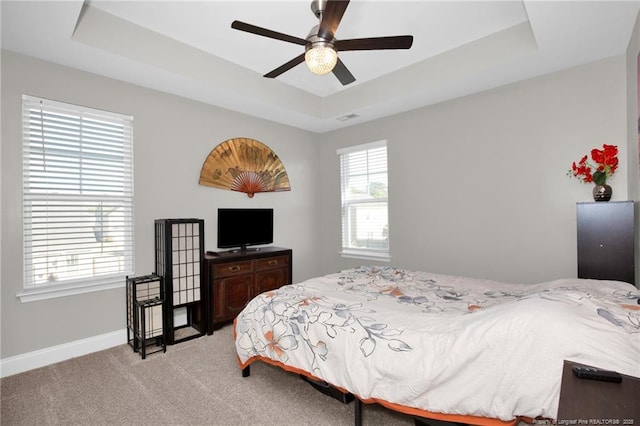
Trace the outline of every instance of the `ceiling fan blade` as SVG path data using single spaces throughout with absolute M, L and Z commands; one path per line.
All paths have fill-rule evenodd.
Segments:
M 327 0 L 326 6 L 321 18 L 317 36 L 329 41 L 333 39 L 334 37 L 340 22 L 349 3 L 349 0 Z
M 413 41 L 413 36 L 409 35 L 404 36 L 399 36 L 379 37 L 343 40 L 337 40 L 335 43 L 336 50 L 341 51 L 372 50 L 404 49 L 411 48 Z
M 231 27 L 238 30 L 262 36 L 292 43 L 305 46 L 308 42 L 304 39 L 270 30 L 256 26 L 236 20 L 232 22 Z
M 303 53 L 279 67 L 264 75 L 264 77 L 270 78 L 274 78 L 280 75 L 296 66 L 301 63 L 306 59 L 304 53 Z
M 355 81 L 355 77 L 351 73 L 340 59 L 339 57 L 336 65 L 332 71 L 334 74 L 343 85 L 347 85 Z

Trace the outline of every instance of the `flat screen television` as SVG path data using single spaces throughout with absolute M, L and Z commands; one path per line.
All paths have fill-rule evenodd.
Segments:
M 218 208 L 217 246 L 220 248 L 238 248 L 243 251 L 247 251 L 247 246 L 270 244 L 273 242 L 273 209 L 263 208 Z

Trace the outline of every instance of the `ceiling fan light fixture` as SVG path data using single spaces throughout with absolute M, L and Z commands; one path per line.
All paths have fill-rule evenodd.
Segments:
M 305 55 L 305 63 L 311 72 L 318 75 L 324 75 L 329 73 L 333 70 L 337 63 L 337 59 L 338 59 L 336 50 L 331 46 L 322 44 L 318 44 L 306 50 Z

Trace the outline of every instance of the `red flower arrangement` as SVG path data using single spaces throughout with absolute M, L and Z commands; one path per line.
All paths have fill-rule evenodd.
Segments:
M 596 149 L 591 149 L 591 158 L 596 164 L 595 166 L 587 161 L 588 156 L 586 155 L 577 163 L 573 162 L 571 170 L 568 171 L 569 176 L 576 177 L 584 183 L 589 183 L 593 182 L 598 185 L 604 185 L 608 177 L 613 176 L 618 166 L 618 157 L 617 159 L 618 150 L 617 146 L 604 144 L 602 150 Z

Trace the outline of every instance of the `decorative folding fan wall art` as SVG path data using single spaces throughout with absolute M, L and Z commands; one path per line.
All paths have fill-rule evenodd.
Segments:
M 285 167 L 277 155 L 266 145 L 256 140 L 248 138 L 234 138 L 221 143 L 212 150 L 204 162 L 201 171 L 199 183 L 202 185 L 246 193 L 251 199 L 256 193 L 263 192 L 290 191 L 290 183 Z

